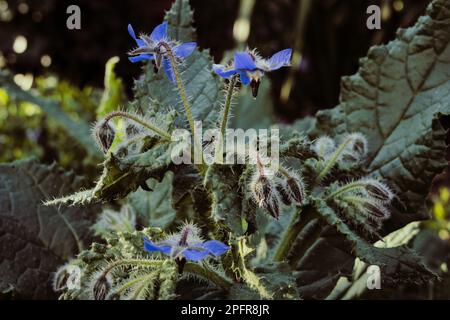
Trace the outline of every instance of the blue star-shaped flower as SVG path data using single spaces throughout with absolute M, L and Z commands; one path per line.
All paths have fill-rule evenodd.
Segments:
M 239 73 L 242 84 L 251 86 L 253 96 L 256 98 L 261 79 L 265 74 L 267 72 L 273 71 L 285 66 L 289 66 L 293 49 L 285 49 L 274 54 L 271 58 L 267 59 L 262 58 L 255 50 L 247 50 L 243 52 L 235 52 L 234 59 L 231 64 L 226 65 L 214 64 L 213 69 L 218 75 L 224 78 L 228 78 Z
M 129 60 L 134 63 L 148 60 L 153 62 L 156 73 L 162 65 L 170 81 L 175 83 L 175 79 L 169 56 L 168 58 L 167 47 L 169 47 L 173 53 L 176 59 L 180 61 L 192 54 L 196 47 L 196 42 L 189 42 L 181 44 L 169 38 L 167 32 L 168 26 L 167 22 L 163 22 L 163 23 L 155 27 L 150 35 L 142 34 L 138 37 L 136 35 L 131 25 L 128 25 L 128 31 L 130 35 L 135 41 L 138 47 L 136 49 L 129 51 Z
M 219 241 L 213 240 L 204 241 L 198 236 L 199 232 L 198 228 L 194 224 L 186 223 L 179 232 L 170 236 L 164 240 L 154 243 L 149 238 L 144 238 L 144 250 L 151 252 L 160 252 L 169 255 L 173 258 L 183 257 L 189 261 L 198 262 L 204 259 L 210 255 L 217 257 L 228 251 L 230 247 Z

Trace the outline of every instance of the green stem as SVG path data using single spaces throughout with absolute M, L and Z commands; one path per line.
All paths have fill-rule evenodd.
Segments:
M 325 200 L 327 201 L 331 199 L 336 197 L 341 194 L 351 190 L 353 189 L 364 188 L 366 185 L 366 183 L 360 181 L 356 181 L 345 185 L 338 189 L 327 197 Z
M 203 278 L 207 279 L 216 285 L 222 288 L 222 289 L 229 290 L 232 285 L 232 282 L 228 279 L 216 272 L 204 266 L 202 266 L 196 263 L 188 262 L 184 267 L 184 271 L 187 272 L 197 275 Z
M 109 264 L 103 272 L 102 275 L 104 278 L 110 272 L 114 269 L 121 266 L 134 265 L 150 267 L 158 267 L 162 265 L 163 261 L 153 260 L 132 259 L 121 259 L 123 260 L 118 260 L 113 262 Z
M 297 240 L 297 244 L 294 248 L 295 253 L 290 260 L 289 263 L 293 269 L 296 269 L 299 262 L 320 236 L 322 232 L 322 225 L 321 220 L 317 218 L 317 219 L 308 222 L 305 226 L 304 231 L 302 231 L 302 236 Z
M 223 112 L 220 128 L 220 133 L 218 141 L 216 147 L 215 156 L 216 162 L 222 162 L 223 152 L 223 143 L 227 126 L 228 120 L 233 98 L 233 95 L 235 90 L 235 86 L 237 82 L 237 75 L 232 76 L 228 85 Z
M 301 216 L 302 208 L 298 209 L 293 215 L 291 221 L 289 225 L 282 236 L 281 241 L 279 242 L 273 257 L 273 261 L 279 262 L 287 259 L 288 255 L 294 244 L 296 239 L 301 231 L 312 219 L 316 218 L 316 213 L 312 207 L 309 207 Z
M 196 129 L 194 120 L 188 98 L 187 97 L 186 90 L 183 83 L 180 72 L 179 72 L 176 59 L 171 47 L 165 43 L 160 44 L 166 49 L 168 58 L 169 58 L 174 75 L 177 86 L 188 121 L 193 135 L 194 141 L 194 150 L 197 150 L 197 152 L 201 152 L 201 160 L 202 162 L 200 166 L 201 170 L 200 171 L 204 172 L 203 149 Z
M 171 140 L 171 135 L 167 132 L 149 123 L 148 123 L 138 116 L 122 111 L 114 111 L 106 116 L 104 120 L 105 123 L 115 117 L 120 117 L 127 118 L 143 126 L 156 133 L 167 140 Z
M 156 276 L 158 272 L 153 272 L 144 276 L 138 277 L 127 282 L 117 289 L 114 293 L 119 295 L 124 291 L 132 287 L 138 283 L 143 282 L 141 283 L 146 284 L 148 280 L 154 279 Z
M 333 154 L 330 159 L 326 162 L 325 166 L 319 174 L 316 179 L 316 183 L 320 183 L 324 177 L 325 177 L 334 166 L 339 159 L 342 153 L 347 145 L 351 140 L 350 138 L 347 138 L 338 148 Z

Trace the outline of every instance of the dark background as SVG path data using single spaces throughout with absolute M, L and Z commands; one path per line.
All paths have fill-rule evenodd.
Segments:
M 341 76 L 355 73 L 358 67 L 358 59 L 364 56 L 371 45 L 384 43 L 394 38 L 396 28 L 410 26 L 424 12 L 428 0 L 407 1 L 381 0 L 314 0 L 306 16 L 303 37 L 296 27 L 302 0 L 256 0 L 251 21 L 250 47 L 257 47 L 265 57 L 281 49 L 298 46 L 302 47 L 303 57 L 301 65 L 294 69 L 295 84 L 288 101 L 280 101 L 280 90 L 290 71 L 286 68 L 270 75 L 273 81 L 273 96 L 279 121 L 288 122 L 305 115 L 314 114 L 318 109 L 330 108 L 338 103 L 340 80 Z M 170 8 L 172 0 L 129 0 L 125 1 L 93 0 L 68 1 L 62 0 L 0 0 L 0 51 L 7 63 L 6 67 L 14 72 L 40 74 L 47 72 L 54 73 L 78 86 L 91 85 L 101 87 L 103 83 L 104 65 L 108 58 L 116 55 L 122 58 L 116 72 L 123 78 L 130 96 L 133 80 L 140 75 L 140 67 L 127 62 L 126 52 L 134 45 L 126 30 L 127 23 L 132 23 L 136 30 L 150 32 L 155 25 L 161 22 L 165 11 Z M 235 47 L 232 30 L 240 5 L 240 0 L 190 0 L 195 12 L 195 19 L 200 48 L 210 48 L 217 64 L 225 51 Z M 366 8 L 372 4 L 377 4 L 384 8 L 382 30 L 372 32 L 366 28 Z M 66 29 L 67 7 L 72 4 L 80 5 L 82 26 L 81 30 L 70 30 Z M 28 49 L 22 54 L 15 54 L 12 45 L 17 34 L 25 36 L 28 41 Z M 49 68 L 44 68 L 39 61 L 44 54 L 51 55 L 52 63 Z M 398 10 L 398 4 L 403 4 L 403 10 Z

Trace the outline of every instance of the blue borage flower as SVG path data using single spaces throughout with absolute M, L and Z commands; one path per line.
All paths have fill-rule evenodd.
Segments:
M 138 47 L 132 50 L 128 54 L 130 55 L 129 60 L 134 63 L 148 60 L 153 62 L 155 72 L 157 72 L 162 65 L 170 81 L 175 83 L 175 79 L 170 60 L 168 56 L 167 47 L 169 47 L 177 60 L 181 61 L 193 53 L 197 45 L 196 42 L 189 42 L 181 44 L 180 43 L 169 38 L 167 33 L 168 25 L 166 21 L 161 24 L 156 26 L 150 35 L 142 34 L 137 38 L 132 26 L 129 23 L 128 27 L 128 31 L 130 35 L 135 41 Z
M 292 49 L 285 49 L 274 54 L 271 58 L 267 59 L 262 58 L 258 52 L 255 49 L 251 50 L 248 49 L 243 52 L 235 52 L 234 59 L 230 64 L 226 65 L 214 64 L 213 69 L 218 75 L 224 78 L 228 78 L 235 74 L 239 74 L 241 82 L 245 85 L 251 85 L 253 96 L 256 98 L 261 79 L 267 71 L 268 72 L 273 71 L 285 66 L 289 66 L 290 64 Z
M 212 255 L 216 257 L 221 255 L 228 251 L 230 247 L 219 241 L 213 240 L 204 241 L 199 235 L 199 230 L 193 223 L 186 223 L 180 230 L 179 232 L 174 234 L 159 242 L 152 242 L 149 238 L 144 238 L 144 250 L 151 252 L 160 252 L 169 255 L 173 258 L 178 258 L 183 257 L 189 261 L 198 262 L 204 259 L 210 255 Z

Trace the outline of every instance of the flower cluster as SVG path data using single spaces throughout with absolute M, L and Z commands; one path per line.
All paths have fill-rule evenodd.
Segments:
M 287 205 L 294 203 L 301 206 L 305 200 L 305 186 L 302 177 L 298 174 L 280 167 L 276 173 L 269 168 L 264 166 L 257 157 L 256 171 L 254 172 L 249 186 L 254 200 L 260 207 L 268 211 L 275 219 L 279 219 L 280 209 L 280 201 Z
M 234 55 L 234 60 L 227 65 L 213 64 L 213 70 L 220 76 L 224 78 L 228 78 L 237 74 L 239 74 L 242 84 L 251 86 L 253 97 L 257 97 L 258 90 L 262 77 L 268 72 L 280 69 L 282 67 L 291 65 L 290 64 L 292 49 L 286 49 L 278 52 L 268 59 L 264 59 L 255 49 L 251 50 L 248 49 L 243 52 L 236 52 Z

